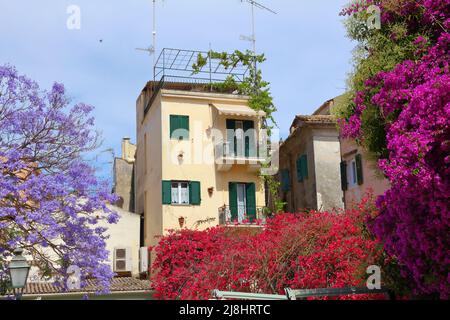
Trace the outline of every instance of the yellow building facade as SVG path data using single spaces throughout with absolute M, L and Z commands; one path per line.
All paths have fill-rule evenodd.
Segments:
M 144 237 L 146 245 L 155 245 L 158 241 L 155 237 L 165 234 L 168 230 L 186 228 L 201 230 L 228 222 L 237 223 L 255 222 L 262 214 L 262 209 L 265 205 L 265 193 L 263 181 L 260 175 L 260 165 L 262 161 L 258 155 L 258 142 L 261 138 L 260 133 L 261 123 L 264 113 L 259 113 L 248 107 L 248 97 L 232 94 L 223 94 L 192 88 L 187 89 L 179 84 L 165 84 L 163 88 L 155 88 L 156 83 L 149 82 L 140 95 L 137 101 L 137 144 L 135 178 L 136 196 L 136 212 L 144 214 Z

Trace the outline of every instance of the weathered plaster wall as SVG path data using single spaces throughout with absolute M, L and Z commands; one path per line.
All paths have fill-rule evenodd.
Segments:
M 315 171 L 317 195 L 317 208 L 320 210 L 329 210 L 335 208 L 342 209 L 344 208 L 343 195 L 340 185 L 341 178 L 340 173 L 340 144 L 337 135 L 333 136 L 329 130 L 316 133 L 319 135 L 313 137 L 315 165 Z
M 114 162 L 114 185 L 113 192 L 121 198 L 118 204 L 123 209 L 131 212 L 135 212 L 134 207 L 135 203 L 134 198 L 134 163 L 131 163 L 121 158 L 116 158 Z
M 355 141 L 350 139 L 341 139 L 341 148 L 342 160 L 347 161 L 347 162 L 354 158 L 357 153 L 362 154 L 363 170 L 363 177 L 364 183 L 361 185 L 356 185 L 350 188 L 344 193 L 345 205 L 347 209 L 361 200 L 367 192 L 371 189 L 375 196 L 382 195 L 390 186 L 388 181 L 377 168 L 376 162 L 370 160 L 365 152 L 361 147 L 357 145 Z
M 285 203 L 287 202 L 286 210 L 289 212 L 297 212 L 306 208 L 311 209 L 316 209 L 316 188 L 314 164 L 314 147 L 312 141 L 312 130 L 309 128 L 303 128 L 300 132 L 293 136 L 280 147 L 280 169 L 289 169 L 290 173 L 291 185 L 290 191 L 283 194 Z M 307 154 L 308 160 L 308 169 L 309 173 L 308 178 L 301 182 L 297 180 L 296 162 L 299 157 L 304 154 Z
M 286 192 L 279 191 L 284 201 L 287 202 L 286 210 L 290 212 L 297 212 L 305 209 L 328 210 L 335 208 L 343 208 L 343 194 L 340 185 L 340 151 L 338 134 L 334 125 L 313 125 L 302 127 L 294 132 L 282 145 L 280 149 L 280 169 L 289 169 L 291 185 L 290 191 Z M 297 175 L 297 167 L 296 162 L 298 158 L 305 154 L 307 155 L 308 163 L 308 178 L 298 182 Z
M 149 246 L 157 244 L 156 235 L 160 235 L 163 231 L 162 202 L 162 187 L 161 183 L 162 177 L 162 156 L 161 151 L 162 149 L 161 98 L 160 94 L 154 102 L 148 114 L 144 119 L 143 114 L 144 104 L 148 101 L 142 97 L 138 100 L 137 107 L 137 112 L 138 116 L 137 121 L 137 144 L 135 177 L 136 185 L 136 212 L 141 214 L 145 213 L 144 220 L 144 240 L 146 245 Z

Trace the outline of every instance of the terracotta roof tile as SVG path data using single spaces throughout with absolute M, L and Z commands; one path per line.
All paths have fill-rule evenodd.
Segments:
M 150 280 L 141 280 L 129 277 L 125 278 L 114 278 L 111 283 L 110 292 L 122 292 L 145 291 L 150 291 Z M 24 294 L 51 294 L 64 293 L 60 288 L 55 285 L 51 283 L 28 283 L 25 290 Z M 99 291 L 100 287 L 96 286 L 96 280 L 87 280 L 87 284 L 86 287 L 79 290 L 70 290 L 69 293 L 87 292 L 89 293 Z
M 331 115 L 297 115 L 296 118 L 296 120 L 301 121 L 307 123 L 335 123 L 336 121 L 336 117 Z

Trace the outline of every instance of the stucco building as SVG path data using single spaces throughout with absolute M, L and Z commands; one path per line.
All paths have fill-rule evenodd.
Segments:
M 105 240 L 106 247 L 109 252 L 108 262 L 115 273 L 120 276 L 138 276 L 141 272 L 145 272 L 145 270 L 140 270 L 141 257 L 140 256 L 140 228 L 141 218 L 138 214 L 124 210 L 116 206 L 108 206 L 112 211 L 117 212 L 120 218 L 117 224 L 108 224 L 105 220 L 98 224 L 108 230 L 104 233 L 110 237 Z M 143 261 L 146 266 L 148 261 Z
M 290 129 L 290 136 L 280 145 L 280 166 L 279 177 L 281 184 L 280 193 L 283 201 L 287 204 L 285 209 L 289 212 L 297 212 L 305 209 L 328 210 L 335 208 L 340 209 L 344 207 L 343 196 L 340 183 L 341 179 L 339 167 L 341 160 L 339 134 L 337 129 L 335 117 L 330 115 L 330 109 L 334 100 L 329 100 L 312 115 L 297 115 Z
M 225 93 L 214 90 L 211 84 L 203 84 L 192 80 L 190 71 L 186 78 L 162 76 L 159 81 L 150 81 L 143 89 L 137 100 L 136 108 L 137 120 L 136 189 L 136 212 L 144 214 L 144 237 L 146 245 L 154 245 L 158 242 L 155 237 L 164 234 L 167 230 L 184 228 L 203 229 L 230 221 L 242 222 L 246 220 L 255 221 L 265 205 L 265 197 L 264 186 L 259 175 L 260 163 L 257 146 L 262 119 L 265 113 L 255 111 L 248 106 L 248 98 L 229 91 Z M 196 57 L 196 52 L 178 50 L 174 55 L 170 49 L 164 49 L 165 62 L 156 62 L 166 65 L 165 72 L 173 65 L 183 64 L 188 69 L 190 61 L 188 57 Z M 182 63 L 175 57 L 187 57 Z
M 119 201 L 115 204 L 119 207 L 130 212 L 135 212 L 134 206 L 135 204 L 134 195 L 135 191 L 134 185 L 135 187 L 134 176 L 136 146 L 130 142 L 130 138 L 126 137 L 122 139 L 121 149 L 122 155 L 114 159 L 113 176 L 113 193 L 119 196 Z

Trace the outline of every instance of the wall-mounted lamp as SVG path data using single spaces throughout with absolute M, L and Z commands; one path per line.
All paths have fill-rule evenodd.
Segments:
M 185 218 L 183 217 L 179 217 L 178 221 L 179 221 L 180 228 L 184 228 L 183 227 L 185 223 Z

